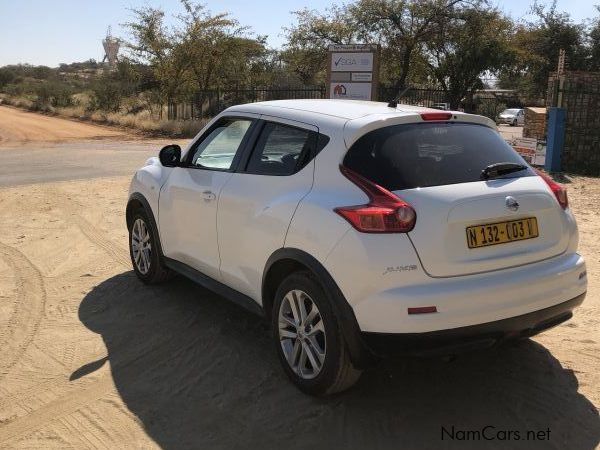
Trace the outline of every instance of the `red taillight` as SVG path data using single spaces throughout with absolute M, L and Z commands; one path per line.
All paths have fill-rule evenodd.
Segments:
M 430 112 L 426 113 L 420 113 L 422 120 L 427 121 L 440 121 L 447 120 L 451 119 L 452 115 L 452 113 L 442 112 Z
M 421 314 L 436 313 L 437 311 L 437 307 L 435 306 L 427 306 L 425 307 L 412 307 L 407 308 L 407 311 L 409 315 L 416 314 Z
M 535 169 L 537 173 L 546 183 L 550 188 L 554 194 L 558 202 L 563 209 L 568 208 L 568 202 L 567 189 L 561 185 L 557 183 L 547 174 L 537 169 Z
M 348 206 L 335 208 L 335 211 L 347 220 L 358 231 L 370 233 L 405 233 L 413 230 L 416 220 L 416 213 L 410 205 L 391 192 L 367 179 L 344 166 L 340 166 L 340 172 L 367 194 L 369 198 L 369 203 L 365 205 Z

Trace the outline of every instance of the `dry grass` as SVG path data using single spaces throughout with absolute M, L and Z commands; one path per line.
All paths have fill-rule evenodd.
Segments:
M 90 112 L 80 106 L 75 107 L 61 108 L 57 110 L 58 115 L 75 118 L 81 120 L 88 120 L 97 123 L 129 128 L 141 131 L 145 133 L 165 135 L 173 137 L 193 137 L 207 123 L 208 119 L 198 120 L 187 120 L 183 121 L 173 120 L 163 120 L 152 118 L 148 112 L 144 111 L 137 114 L 107 113 L 98 111 Z
M 193 120 L 170 120 L 153 118 L 147 111 L 143 111 L 136 114 L 115 113 L 111 113 L 96 111 L 87 111 L 85 107 L 81 105 L 61 108 L 55 108 L 49 107 L 42 109 L 36 106 L 35 102 L 23 97 L 15 97 L 0 95 L 0 102 L 5 104 L 32 111 L 41 112 L 58 116 L 97 123 L 104 125 L 123 127 L 140 131 L 147 134 L 156 135 L 187 138 L 195 136 L 207 123 L 209 119 Z
M 22 97 L 12 97 L 4 94 L 0 94 L 0 104 L 4 104 L 24 109 L 32 110 L 33 108 L 34 102 L 28 98 Z

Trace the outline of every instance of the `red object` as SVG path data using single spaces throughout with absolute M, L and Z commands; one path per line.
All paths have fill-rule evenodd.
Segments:
M 568 202 L 567 189 L 561 185 L 557 183 L 547 174 L 537 169 L 535 169 L 539 176 L 545 181 L 552 191 L 561 207 L 564 209 L 568 208 Z
M 452 113 L 442 112 L 432 112 L 430 113 L 421 113 L 421 118 L 425 121 L 442 121 L 451 119 L 452 115 Z
M 435 306 L 427 306 L 425 307 L 418 307 L 408 308 L 408 314 L 419 314 L 436 313 L 437 311 L 437 307 Z
M 368 233 L 405 233 L 410 231 L 414 228 L 416 221 L 416 213 L 410 205 L 391 192 L 344 166 L 340 166 L 341 173 L 361 189 L 369 198 L 369 203 L 364 205 L 347 206 L 335 208 L 334 211 L 342 216 L 358 231 Z

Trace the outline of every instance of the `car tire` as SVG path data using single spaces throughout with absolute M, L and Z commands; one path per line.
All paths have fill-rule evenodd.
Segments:
M 147 284 L 154 284 L 166 281 L 173 277 L 173 272 L 164 266 L 161 256 L 158 250 L 158 236 L 157 231 L 153 225 L 144 209 L 140 208 L 133 213 L 130 227 L 129 228 L 129 245 L 130 255 L 133 267 L 136 274 L 140 280 Z
M 279 358 L 284 370 L 293 383 L 304 393 L 317 396 L 328 395 L 344 391 L 356 383 L 362 372 L 352 365 L 343 335 L 333 307 L 333 300 L 312 273 L 302 271 L 291 274 L 281 282 L 275 295 L 272 314 L 272 325 L 274 341 Z
M 518 120 L 514 119 L 511 125 L 512 126 L 514 127 L 517 126 L 517 121 Z

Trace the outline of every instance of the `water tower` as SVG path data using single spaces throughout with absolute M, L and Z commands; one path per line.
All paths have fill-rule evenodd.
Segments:
M 102 62 L 108 61 L 108 66 L 112 68 L 116 67 L 120 45 L 119 39 L 113 37 L 111 32 L 111 28 L 109 25 L 107 32 L 107 36 L 102 42 L 105 52 Z

